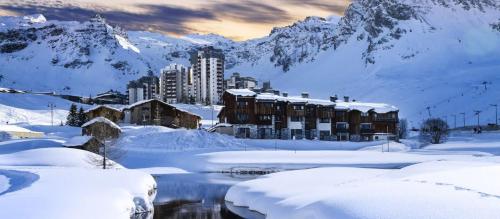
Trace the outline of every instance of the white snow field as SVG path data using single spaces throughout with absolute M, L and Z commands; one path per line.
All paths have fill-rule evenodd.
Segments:
M 51 125 L 51 110 L 48 106 L 50 103 L 55 105 L 53 113 L 53 120 L 55 125 L 59 125 L 61 122 L 65 123 L 70 106 L 73 102 L 57 97 L 47 95 L 29 94 L 16 94 L 0 93 L 0 123 L 3 124 L 9 123 L 10 124 L 17 124 L 22 123 L 32 125 Z M 78 107 L 82 106 L 88 109 L 88 105 L 77 104 Z
M 368 142 L 338 142 L 299 140 L 273 140 L 239 139 L 230 136 L 198 130 L 174 129 L 156 126 L 139 126 L 119 124 L 123 132 L 115 144 L 123 151 L 123 156 L 117 159 L 115 169 L 103 170 L 96 168 L 93 157 L 100 156 L 85 151 L 62 147 L 67 141 L 81 134 L 81 128 L 62 126 L 51 126 L 47 122 L 47 114 L 38 114 L 48 100 L 53 101 L 67 113 L 71 102 L 50 96 L 27 94 L 4 94 L 0 100 L 0 112 L 8 112 L 9 107 L 17 109 L 10 114 L 20 119 L 10 120 L 18 127 L 44 133 L 44 138 L 0 141 L 0 218 L 129 218 L 133 212 L 151 209 L 155 194 L 156 183 L 150 174 L 189 177 L 210 172 L 243 172 L 247 171 L 278 172 L 234 185 L 225 198 L 238 206 L 246 206 L 271 218 L 399 218 L 460 218 L 496 218 L 499 212 L 497 208 L 500 195 L 497 186 L 500 180 L 500 132 L 485 132 L 481 134 L 472 134 L 468 132 L 454 132 L 446 143 L 419 148 L 416 138 L 405 140 L 401 143 L 380 141 Z M 201 115 L 204 119 L 211 118 L 212 108 L 195 105 L 181 105 L 183 109 Z
M 250 210 L 255 210 L 265 214 L 267 219 L 280 218 L 378 218 L 382 219 L 395 218 L 413 218 L 417 219 L 426 218 L 497 218 L 500 213 L 500 186 L 500 163 L 467 162 L 436 161 L 413 165 L 402 169 L 391 170 L 337 167 L 338 168 L 321 168 L 275 173 L 252 180 L 240 183 L 230 188 L 225 198 L 238 206 L 249 206 Z
M 100 155 L 81 150 L 61 147 L 67 136 L 80 133 L 81 128 L 32 126 L 39 131 L 44 130 L 48 132 L 45 139 L 33 139 L 11 140 L 0 142 L 0 218 L 129 218 L 136 212 L 150 211 L 153 207 L 152 203 L 156 194 L 156 183 L 152 176 L 142 171 L 125 169 L 120 164 L 114 164 L 112 169 L 102 170 L 96 166 L 95 161 Z

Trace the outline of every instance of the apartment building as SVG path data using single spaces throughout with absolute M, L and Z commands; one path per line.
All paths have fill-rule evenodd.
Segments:
M 384 137 L 396 135 L 398 119 L 398 109 L 391 105 L 380 103 L 367 103 L 351 101 L 347 98 L 342 101 L 333 96 L 328 100 L 310 98 L 307 93 L 292 97 L 285 93 L 278 95 L 267 93 L 258 94 L 248 89 L 227 89 L 223 96 L 224 107 L 218 115 L 221 124 L 223 124 L 226 131 L 228 126 L 232 127 L 232 134 L 240 138 L 285 139 L 309 139 L 351 141 L 364 141 L 377 140 Z
M 209 46 L 200 49 L 191 55 L 191 63 L 194 87 L 192 87 L 195 101 L 199 103 L 210 105 L 216 104 L 221 102 L 221 98 L 224 88 L 223 86 L 224 82 L 224 55 L 222 51 Z
M 127 86 L 128 104 L 132 104 L 143 100 L 156 99 L 160 97 L 159 90 L 159 78 L 155 76 L 150 72 L 148 76 L 144 76 L 138 79 L 139 80 L 130 81 Z
M 225 89 L 248 89 L 252 90 L 256 88 L 257 86 L 257 80 L 252 77 L 245 77 L 240 75 L 240 73 L 235 72 L 229 77 L 230 78 L 225 80 Z
M 190 97 L 189 90 L 192 86 L 192 80 L 191 69 L 180 64 L 172 64 L 160 70 L 160 92 L 161 100 L 170 103 L 185 103 L 189 102 Z

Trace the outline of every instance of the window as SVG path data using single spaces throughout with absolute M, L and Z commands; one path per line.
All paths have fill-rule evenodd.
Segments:
M 320 118 L 319 121 L 321 123 L 330 123 L 330 118 Z
M 294 137 L 301 137 L 302 135 L 302 129 L 291 129 L 291 136 Z
M 236 115 L 237 121 L 242 122 L 247 122 L 248 118 L 248 115 L 244 113 L 237 113 Z
M 369 113 L 368 115 L 368 112 L 361 112 L 361 116 L 364 117 L 368 117 Z
M 291 116 L 291 121 L 294 122 L 299 122 L 303 121 L 303 117 L 299 116 Z
M 361 129 L 364 130 L 370 130 L 371 129 L 371 125 L 373 124 L 370 123 L 361 123 L 360 126 Z
M 336 129 L 340 130 L 345 129 L 349 128 L 348 127 L 348 124 L 344 122 L 339 122 L 337 123 L 336 124 Z
M 304 108 L 304 106 L 300 105 L 294 105 L 293 108 L 295 110 L 303 110 Z
M 244 107 L 248 106 L 248 102 L 244 101 L 238 101 L 237 104 L 238 107 Z
M 261 115 L 260 114 L 259 119 L 264 121 L 268 121 L 272 119 L 271 115 Z

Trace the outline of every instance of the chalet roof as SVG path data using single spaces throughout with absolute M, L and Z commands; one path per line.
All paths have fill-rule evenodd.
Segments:
M 105 123 L 109 125 L 114 128 L 121 130 L 121 128 L 116 124 L 110 120 L 106 118 L 102 117 L 97 117 L 89 121 L 82 125 L 82 128 L 93 124 L 96 123 Z
M 165 105 L 169 106 L 173 108 L 175 108 L 175 107 L 167 103 L 157 99 L 147 99 L 149 100 L 144 100 L 136 102 L 125 107 L 123 108 L 126 109 L 130 109 L 143 104 L 154 101 L 157 101 Z
M 283 101 L 293 103 L 298 103 L 311 104 L 327 106 L 333 106 L 336 104 L 328 100 L 317 99 L 309 98 L 305 98 L 297 96 L 285 97 L 277 95 L 270 93 L 261 93 L 263 94 L 259 94 L 256 96 L 256 100 L 262 100 L 266 101 L 268 100 L 279 101 Z
M 248 89 L 228 89 L 225 91 L 233 95 L 240 96 L 247 96 L 245 97 L 254 96 L 256 95 L 256 93 Z
M 85 113 L 89 113 L 88 112 L 96 110 L 100 108 L 105 108 L 116 111 L 121 112 L 121 110 L 110 106 L 104 105 L 97 105 L 93 107 L 84 111 Z
M 357 102 L 336 102 L 335 108 L 338 109 L 353 110 L 357 110 L 363 112 L 373 111 L 377 113 L 385 113 L 397 111 L 399 110 L 398 108 L 392 105 L 387 104 L 383 103 L 377 103 Z
M 156 99 L 148 99 L 150 100 L 145 100 L 139 101 L 135 103 L 130 105 L 123 108 L 124 110 L 133 108 L 140 105 L 153 101 L 157 101 L 163 104 L 173 108 L 175 110 L 182 112 L 187 113 L 200 118 L 201 119 L 202 117 L 194 113 L 176 107 L 163 101 Z
M 63 143 L 63 146 L 70 147 L 83 146 L 81 145 L 85 144 L 90 141 L 93 137 L 94 136 L 76 136 Z
M 312 104 L 326 106 L 335 106 L 336 109 L 345 110 L 357 110 L 363 112 L 373 111 L 377 113 L 385 113 L 392 112 L 400 110 L 395 106 L 383 103 L 352 102 L 341 102 L 343 101 L 332 102 L 329 100 L 308 98 L 304 98 L 300 96 L 290 96 L 286 97 L 278 95 L 271 93 L 264 93 L 258 94 L 248 89 L 229 89 L 225 91 L 233 95 L 242 96 L 255 96 L 256 101 L 282 101 L 291 103 L 295 103 Z

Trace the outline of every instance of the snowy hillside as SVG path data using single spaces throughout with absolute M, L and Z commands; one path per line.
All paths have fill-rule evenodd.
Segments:
M 109 26 L 102 18 L 96 17 L 85 23 L 71 22 L 46 21 L 42 14 L 22 17 L 0 17 L 0 83 L 5 87 L 9 87 L 40 91 L 55 91 L 60 93 L 93 94 L 113 89 L 124 89 L 123 82 L 136 78 L 138 74 L 145 74 L 150 67 L 148 63 L 143 60 L 139 50 L 128 41 L 126 33 L 119 28 Z
M 204 45 L 211 45 L 224 50 L 226 57 L 226 74 L 237 72 L 255 77 L 259 80 L 271 80 L 274 87 L 293 94 L 308 90 L 313 97 L 324 98 L 334 94 L 351 96 L 355 100 L 388 102 L 400 108 L 402 117 L 408 117 L 414 126 L 429 114 L 428 107 L 432 116 L 447 117 L 453 127 L 452 114 L 457 115 L 461 125 L 460 113 L 466 112 L 466 122 L 470 125 L 474 121 L 473 110 L 483 110 L 481 123 L 494 123 L 494 112 L 490 105 L 498 100 L 500 81 L 498 74 L 500 65 L 500 4 L 491 0 L 356 0 L 350 5 L 341 18 L 335 16 L 328 18 L 310 17 L 286 27 L 274 28 L 267 37 L 240 42 L 236 42 L 214 34 L 202 35 L 195 34 L 177 38 L 156 33 L 133 31 L 125 33 L 118 28 L 113 28 L 99 18 L 85 23 L 48 21 L 39 16 L 20 18 L 5 17 L 1 19 L 0 45 L 2 49 L 0 62 L 1 86 L 37 90 L 49 90 L 86 95 L 112 89 L 124 90 L 127 81 L 145 74 L 149 68 L 156 72 L 162 67 L 172 62 L 189 64 L 189 51 Z

